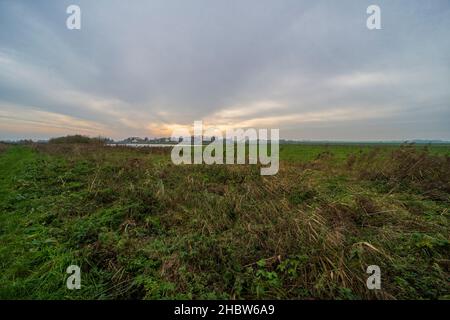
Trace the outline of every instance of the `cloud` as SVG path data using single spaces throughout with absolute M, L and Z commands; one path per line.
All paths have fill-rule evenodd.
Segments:
M 261 100 L 263 101 L 258 101 L 242 105 L 238 105 L 223 109 L 217 112 L 214 116 L 220 119 L 233 119 L 245 117 L 254 116 L 268 111 L 275 110 L 279 111 L 281 109 L 285 107 L 282 103 L 275 101 L 265 100 Z
M 336 76 L 329 81 L 331 86 L 352 88 L 359 87 L 368 87 L 385 86 L 395 84 L 399 84 L 400 81 L 406 81 L 406 79 L 403 79 L 397 75 L 379 72 L 365 73 L 359 72 L 355 72 L 355 73 Z
M 88 135 L 95 136 L 112 133 L 110 129 L 103 124 L 92 121 L 85 120 L 61 114 L 39 110 L 29 106 L 8 105 L 0 104 L 0 123 L 3 130 L 7 129 L 13 132 L 25 132 L 44 133 L 49 132 L 63 135 L 69 133 L 74 134 L 78 133 Z
M 114 0 L 84 1 L 42 1 L 35 3 L 19 0 L 0 2 L 0 108 L 8 107 L 8 120 L 3 119 L 0 137 L 23 137 L 36 132 L 43 137 L 53 136 L 72 121 L 76 126 L 68 127 L 67 131 L 86 130 L 82 123 L 92 124 L 95 132 L 114 137 L 168 135 L 175 126 L 189 126 L 198 119 L 219 127 L 274 126 L 280 128 L 281 137 L 298 138 L 358 139 L 362 136 L 373 139 L 377 138 L 408 139 L 413 134 L 423 138 L 450 138 L 450 127 L 443 125 L 443 119 L 450 117 L 450 66 L 448 61 L 450 18 L 450 6 L 447 0 L 437 0 L 430 4 L 415 0 L 406 4 L 380 0 L 383 30 L 369 31 L 365 24 L 368 1 L 345 0 L 341 2 L 285 0 L 218 1 L 211 3 L 200 0 L 188 1 L 149 1 L 138 0 L 128 3 Z M 65 26 L 65 8 L 75 2 L 82 8 L 82 30 L 68 31 Z M 31 110 L 43 122 L 31 123 L 22 110 Z M 374 128 L 365 133 L 363 128 Z

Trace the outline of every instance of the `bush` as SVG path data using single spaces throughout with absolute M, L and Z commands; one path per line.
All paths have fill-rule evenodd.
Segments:
M 106 140 L 106 139 L 99 137 L 95 138 L 91 138 L 86 136 L 78 135 L 74 135 L 70 136 L 60 137 L 55 138 L 51 138 L 49 141 L 50 144 L 104 144 Z
M 359 165 L 357 169 L 360 178 L 384 183 L 391 189 L 412 189 L 433 200 L 449 201 L 448 195 L 450 192 L 450 157 L 439 155 L 433 155 L 426 149 L 418 150 L 413 146 L 405 145 L 397 149 L 393 150 L 387 156 L 374 149 L 369 154 L 364 154 L 358 159 Z

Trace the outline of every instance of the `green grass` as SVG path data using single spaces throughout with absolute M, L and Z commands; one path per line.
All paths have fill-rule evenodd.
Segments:
M 290 144 L 280 145 L 280 158 L 283 160 L 292 162 L 303 161 L 310 161 L 316 159 L 321 153 L 328 152 L 334 155 L 335 160 L 345 160 L 349 154 L 358 154 L 369 151 L 374 148 L 381 149 L 385 152 L 389 152 L 398 148 L 401 145 L 391 144 L 358 144 L 324 144 L 320 145 L 302 144 Z M 441 155 L 446 156 L 444 155 L 450 156 L 450 145 L 430 145 L 426 146 L 418 145 L 415 148 L 419 150 L 428 149 L 431 154 Z
M 12 146 L 0 152 L 0 298 L 7 299 L 264 299 L 436 299 L 449 297 L 449 166 L 450 147 L 432 146 L 425 150 L 421 147 L 337 145 L 284 145 L 280 147 L 281 164 L 279 173 L 272 177 L 261 177 L 258 166 L 243 165 L 221 166 L 173 166 L 167 150 L 150 148 L 145 150 L 84 145 Z M 380 265 L 382 272 L 382 290 L 374 291 L 366 289 L 366 267 L 372 264 Z M 82 289 L 71 291 L 66 288 L 66 268 L 72 264 L 80 265 L 82 272 Z

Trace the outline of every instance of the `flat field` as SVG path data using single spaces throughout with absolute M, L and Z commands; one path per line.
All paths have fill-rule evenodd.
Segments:
M 450 299 L 450 239 L 450 146 L 348 145 L 280 145 L 280 170 L 276 176 L 261 176 L 258 165 L 172 165 L 169 149 L 108 147 L 94 144 L 37 144 L 28 146 L 0 146 L 0 299 L 257 299 Z M 66 268 L 73 264 L 81 266 L 81 290 L 66 289 Z M 381 290 L 369 290 L 366 285 L 368 265 L 379 265 L 381 272 Z

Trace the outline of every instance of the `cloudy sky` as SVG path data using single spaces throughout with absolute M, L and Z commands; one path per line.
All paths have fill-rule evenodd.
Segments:
M 279 128 L 281 138 L 322 140 L 450 139 L 450 2 L 446 0 L 423 1 L 379 0 L 304 1 L 298 0 L 150 0 L 44 1 L 0 0 L 0 139 L 41 138 L 79 133 L 94 136 L 102 135 L 115 138 L 169 135 L 174 128 L 192 125 L 194 120 L 203 120 L 206 124 L 223 129 L 234 127 Z M 367 8 L 371 3 L 381 6 L 382 30 L 368 30 L 366 26 Z M 71 3 L 81 6 L 81 30 L 67 30 L 66 25 L 66 9 Z

